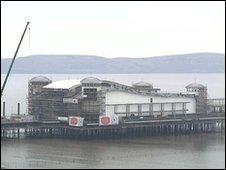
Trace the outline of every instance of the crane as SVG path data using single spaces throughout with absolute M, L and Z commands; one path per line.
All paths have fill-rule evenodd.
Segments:
M 25 34 L 28 26 L 30 22 L 28 20 L 27 23 L 25 27 L 24 31 L 18 45 L 13 58 L 11 62 L 10 66 L 5 79 L 3 85 L 1 89 L 1 96 L 2 98 L 3 91 L 7 82 L 7 80 L 9 76 L 11 70 L 15 59 L 19 50 L 21 44 Z

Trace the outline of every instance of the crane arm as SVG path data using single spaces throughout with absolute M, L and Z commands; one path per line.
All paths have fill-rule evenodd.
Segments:
M 12 60 L 8 71 L 2 87 L 1 90 L 1 96 L 2 98 L 3 91 L 7 82 L 7 80 L 9 76 L 11 70 L 15 59 L 19 50 L 21 44 L 23 39 L 28 26 L 30 22 L 27 22 L 26 26 L 23 33 L 18 45 L 18 46 L 15 52 L 14 56 Z

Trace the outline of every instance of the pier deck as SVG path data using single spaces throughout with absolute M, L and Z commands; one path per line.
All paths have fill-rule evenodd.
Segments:
M 52 137 L 75 138 L 81 139 L 100 138 L 118 138 L 122 137 L 145 136 L 172 135 L 186 134 L 195 133 L 216 132 L 220 132 L 224 131 L 225 127 L 225 113 L 212 113 L 205 115 L 199 115 L 195 114 L 191 115 L 181 115 L 177 117 L 168 117 L 155 119 L 143 120 L 124 120 L 123 124 L 108 126 L 99 126 L 98 123 L 93 125 L 80 127 L 69 126 L 67 123 L 63 123 L 58 121 L 44 121 L 22 122 L 1 122 L 1 138 L 20 138 L 21 136 L 30 137 Z

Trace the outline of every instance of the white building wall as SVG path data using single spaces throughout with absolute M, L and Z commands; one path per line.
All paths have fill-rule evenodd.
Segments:
M 150 98 L 152 98 L 152 103 L 156 103 L 173 102 L 190 102 L 186 104 L 186 109 L 188 109 L 187 113 L 195 113 L 196 109 L 195 110 L 196 106 L 195 98 L 185 97 L 169 97 L 149 96 L 137 94 L 134 94 L 126 92 L 118 91 L 112 91 L 106 93 L 106 104 L 123 104 L 142 103 L 150 103 Z M 107 115 L 111 115 L 114 114 L 114 107 L 112 106 L 106 106 L 106 113 Z M 138 111 L 137 109 L 137 105 L 130 105 L 130 111 L 133 112 Z M 172 108 L 171 104 L 165 104 L 164 106 L 164 110 L 172 110 Z M 161 108 L 160 104 L 158 105 L 154 105 L 153 107 L 153 111 L 159 111 Z M 177 110 L 182 109 L 182 105 L 183 104 L 179 103 L 175 105 L 175 109 Z M 116 109 L 120 109 L 117 111 L 125 111 L 126 108 L 122 106 L 121 106 Z M 149 106 L 145 105 L 143 107 L 142 105 L 142 110 L 145 111 L 149 109 Z
M 149 111 L 149 105 L 147 104 L 143 105 L 142 106 L 142 111 Z
M 130 111 L 133 112 L 138 112 L 138 108 L 137 105 L 130 105 Z
M 106 93 L 106 102 L 104 103 L 109 104 L 119 104 L 136 103 L 150 103 L 150 98 L 152 97 L 142 95 L 134 94 L 126 92 L 118 91 L 111 91 Z

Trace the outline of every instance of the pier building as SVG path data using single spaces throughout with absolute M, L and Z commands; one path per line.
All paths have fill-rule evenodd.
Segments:
M 28 96 L 28 112 L 37 119 L 42 120 L 57 120 L 57 117 L 62 116 L 68 117 L 69 116 L 79 116 L 84 118 L 86 122 L 98 122 L 99 116 L 103 115 L 110 116 L 116 115 L 120 118 L 143 119 L 150 117 L 152 118 L 173 116 L 181 114 L 185 115 L 197 113 L 205 113 L 203 110 L 205 109 L 206 105 L 207 88 L 202 85 L 194 83 L 186 86 L 187 92 L 181 93 L 175 93 L 163 92 L 158 88 L 154 88 L 152 84 L 145 82 L 140 82 L 132 84 L 131 86 L 107 80 L 103 80 L 93 77 L 89 77 L 79 80 L 62 80 L 53 82 L 49 79 L 44 77 L 35 77 L 29 81 Z

